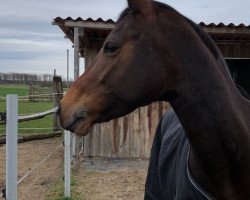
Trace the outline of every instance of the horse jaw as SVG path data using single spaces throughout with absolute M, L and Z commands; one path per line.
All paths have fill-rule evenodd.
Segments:
M 85 136 L 92 132 L 93 128 L 93 123 L 91 123 L 91 120 L 87 119 L 85 119 L 85 120 L 77 124 L 76 125 L 72 131 L 73 132 L 77 135 L 80 136 Z

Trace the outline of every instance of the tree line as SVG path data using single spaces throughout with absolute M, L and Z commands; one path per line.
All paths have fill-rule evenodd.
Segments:
M 51 74 L 38 74 L 20 73 L 0 73 L 0 84 L 22 84 L 27 85 L 34 84 L 38 84 L 42 86 L 50 86 L 53 80 L 53 75 Z M 63 80 L 63 85 L 67 84 L 66 83 L 66 81 L 64 78 Z M 72 82 L 71 80 L 70 82 Z

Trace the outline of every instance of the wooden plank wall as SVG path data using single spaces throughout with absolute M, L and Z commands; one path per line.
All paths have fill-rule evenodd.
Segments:
M 217 43 L 218 48 L 219 48 L 222 53 L 224 57 L 229 58 L 250 58 L 250 44 L 248 43 Z
M 148 158 L 150 155 L 151 148 L 156 128 L 160 119 L 162 115 L 166 110 L 168 106 L 168 104 L 164 102 L 155 102 L 148 106 L 137 109 L 133 112 L 121 118 L 116 119 L 109 122 L 95 125 L 91 134 L 90 134 L 84 138 L 84 156 L 91 157 L 116 157 L 129 158 L 133 157 L 138 158 Z
M 148 158 L 150 155 L 151 148 L 156 128 L 160 119 L 165 112 L 169 105 L 164 102 L 155 102 L 148 106 L 140 108 L 129 114 L 124 117 L 113 120 L 109 122 L 100 124 L 96 124 L 93 129 L 92 133 L 84 137 L 84 156 L 89 157 L 111 157 L 132 158 L 130 157 L 139 158 Z M 97 45 L 95 46 L 93 41 L 91 41 L 91 46 L 87 45 L 85 48 L 85 66 L 89 66 L 97 54 L 100 48 L 101 47 Z

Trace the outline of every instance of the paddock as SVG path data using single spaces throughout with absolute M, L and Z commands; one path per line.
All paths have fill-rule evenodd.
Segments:
M 74 194 L 71 193 L 72 187 L 70 183 L 71 171 L 71 164 L 73 157 L 72 140 L 70 133 L 65 133 L 64 138 L 64 143 L 62 138 L 58 137 L 49 139 L 32 141 L 18 144 L 16 139 L 13 135 L 14 130 L 10 130 L 9 137 L 9 141 L 7 138 L 7 146 L 0 147 L 0 152 L 5 155 L 8 154 L 6 158 L 6 166 L 13 166 L 7 173 L 6 182 L 12 195 L 16 195 L 21 200 L 27 199 L 27 196 L 40 200 L 48 198 L 53 199 L 61 194 L 55 188 L 56 184 L 64 182 L 64 196 L 74 198 Z M 104 159 L 102 158 L 90 159 L 80 156 L 80 167 L 77 174 L 73 174 L 74 178 L 73 182 L 77 182 L 76 189 L 77 193 L 83 194 L 84 199 L 88 200 L 109 199 L 142 199 L 144 194 L 144 187 L 148 165 L 148 159 L 120 159 L 116 158 Z M 4 178 L 4 163 L 1 163 L 0 175 Z M 0 189 L 5 189 L 5 180 L 0 180 Z M 17 121 L 24 118 L 27 119 L 32 117 L 26 116 L 21 118 L 16 116 Z M 6 197 L 12 200 L 17 199 L 13 196 Z M 55 109 L 45 113 L 53 114 Z M 44 113 L 37 113 L 36 116 L 43 115 Z M 64 160 L 63 159 L 63 142 L 64 144 Z M 11 171 L 16 166 L 18 170 Z M 14 145 L 17 145 L 16 152 Z M 63 167 L 63 161 L 64 163 L 64 170 Z M 5 190 L 6 195 L 7 190 Z
M 56 152 L 32 173 L 23 181 L 18 185 L 17 190 L 17 196 L 19 200 L 26 200 L 28 196 L 31 199 L 44 200 L 49 193 L 51 188 L 53 188 L 55 183 L 57 183 L 59 180 L 62 181 L 63 169 L 63 148 L 61 148 Z M 61 137 L 56 137 L 48 139 L 28 141 L 30 142 L 19 143 L 17 149 L 18 149 L 17 166 L 18 170 L 17 175 L 18 179 L 22 177 L 30 171 L 30 169 L 43 160 L 49 154 L 54 151 L 55 147 L 59 146 L 63 141 Z M 6 187 L 5 172 L 5 158 L 6 147 L 4 144 L 0 146 L 0 153 L 2 156 L 2 160 L 0 163 L 0 190 Z M 5 200 L 2 196 L 2 191 L 0 191 L 0 200 Z M 32 154 L 30 153 L 32 150 Z
M 70 196 L 70 168 L 72 157 L 70 146 L 71 139 L 71 135 L 67 133 L 65 135 L 65 141 L 60 143 L 57 147 L 52 144 L 53 152 L 50 147 L 49 153 L 40 149 L 42 155 L 38 158 L 43 157 L 43 159 L 34 161 L 37 163 L 27 163 L 25 175 L 22 170 L 21 172 L 17 171 L 17 166 L 24 165 L 24 163 L 21 164 L 17 163 L 17 158 L 19 154 L 17 150 L 19 145 L 17 143 L 33 140 L 38 140 L 42 139 L 51 138 L 55 136 L 61 136 L 62 132 L 58 122 L 58 117 L 56 113 L 59 102 L 63 95 L 63 93 L 61 77 L 54 76 L 53 81 L 53 94 L 37 95 L 31 94 L 28 96 L 21 96 L 19 99 L 17 95 L 9 95 L 1 98 L 5 101 L 6 99 L 6 113 L 2 115 L 0 123 L 2 125 L 6 124 L 6 138 L 1 136 L 0 140 L 2 144 L 5 144 L 5 138 L 6 140 L 6 149 L 5 153 L 6 161 L 6 178 L 5 176 L 6 181 L 1 180 L 1 189 L 3 194 L 7 200 L 10 199 L 12 200 L 17 199 L 17 186 L 21 184 L 27 179 L 28 179 L 30 175 L 35 173 L 37 169 L 41 168 L 44 164 L 48 160 L 63 149 L 63 144 L 65 144 L 65 167 L 67 174 L 65 172 L 65 196 Z M 55 116 L 52 118 L 53 122 L 52 133 L 44 134 L 38 134 L 24 135 L 18 136 L 18 123 L 20 123 L 28 121 L 32 121 L 46 117 L 46 116 L 51 115 Z M 55 107 L 43 112 L 30 114 L 31 115 L 18 115 L 18 101 L 29 101 L 33 102 L 35 96 L 49 96 L 49 100 L 51 101 L 51 96 L 53 96 L 53 103 L 51 102 Z M 18 161 L 22 161 L 22 159 L 31 160 L 35 158 L 31 155 L 37 150 L 31 149 L 27 149 L 29 152 L 30 158 L 27 158 L 27 155 L 22 155 L 22 158 L 19 157 Z M 0 174 L 4 174 L 2 170 Z
M 7 102 L 8 106 L 7 121 L 8 132 L 7 137 L 7 145 L 0 148 L 0 152 L 6 154 L 6 169 L 9 165 L 6 175 L 6 190 L 7 198 L 12 200 L 17 199 L 27 199 L 27 196 L 38 199 L 45 199 L 50 195 L 56 197 L 57 191 L 52 189 L 58 182 L 62 182 L 64 176 L 65 197 L 71 197 L 70 175 L 72 156 L 70 149 L 71 134 L 65 132 L 64 140 L 64 162 L 63 160 L 63 142 L 62 138 L 47 139 L 43 141 L 39 140 L 26 143 L 18 144 L 16 139 L 17 133 L 17 122 L 21 119 L 33 119 L 32 116 L 18 117 L 16 112 L 17 108 L 17 101 L 16 96 L 10 95 L 6 100 L 12 100 Z M 84 199 L 91 199 L 95 200 L 103 198 L 108 199 L 115 199 L 119 198 L 124 199 L 139 199 L 143 198 L 145 181 L 148 164 L 148 159 L 137 160 L 125 159 L 86 159 L 81 157 L 81 168 L 75 176 L 77 183 L 84 187 L 77 187 L 77 191 L 84 194 Z M 0 180 L 0 184 L 1 190 L 5 184 L 3 180 Z M 57 109 L 53 109 L 45 113 L 53 114 Z M 0 171 L 1 178 L 5 170 Z M 36 113 L 37 116 L 45 114 L 43 113 Z M 4 169 L 3 163 L 1 163 L 0 168 Z M 62 174 L 63 168 L 63 161 L 65 174 Z M 126 188 L 124 191 L 124 184 Z M 18 154 L 18 163 L 17 161 Z
M 114 159 L 95 158 L 87 159 L 81 157 L 81 170 L 77 174 L 72 176 L 74 179 L 70 190 L 74 190 L 78 194 L 80 193 L 84 198 L 79 198 L 77 199 L 93 200 L 108 199 L 112 200 L 123 199 L 129 199 L 138 200 L 143 199 L 145 179 L 146 177 L 148 160 Z M 18 186 L 18 200 L 27 200 L 27 195 L 32 199 L 40 200 L 49 199 L 56 199 L 63 191 L 63 147 L 51 157 L 24 181 Z M 39 140 L 22 143 L 18 145 L 18 154 L 19 158 L 18 163 L 18 176 L 23 176 L 29 169 L 31 167 L 39 161 L 44 159 L 44 157 L 54 150 L 55 146 L 59 146 L 62 142 L 62 138 L 57 137 L 51 139 Z M 5 178 L 4 180 L 5 167 L 4 156 L 3 158 L 3 162 L 0 162 L 0 177 L 4 177 L 0 181 L 0 189 L 4 186 Z M 0 154 L 5 156 L 5 145 L 0 146 Z M 34 149 L 32 155 L 29 154 L 30 149 Z M 0 193 L 0 200 L 5 200 L 1 196 L 1 190 Z M 72 199 L 74 199 L 74 191 L 72 191 Z M 59 187 L 62 191 L 57 191 Z
M 6 159 L 6 187 L 2 187 L 3 196 L 8 200 L 13 200 L 17 199 L 17 187 L 35 171 L 39 167 L 48 159 L 60 149 L 63 147 L 63 143 L 62 143 L 46 156 L 43 160 L 39 161 L 31 167 L 27 171 L 22 177 L 17 177 L 17 159 L 18 151 L 17 153 L 18 131 L 18 122 L 33 120 L 38 119 L 47 115 L 55 114 L 57 111 L 57 107 L 41 113 L 37 113 L 32 115 L 26 116 L 18 116 L 18 95 L 7 95 L 6 100 L 6 119 L 1 123 L 6 123 L 6 153 L 5 151 Z M 70 196 L 70 166 L 71 162 L 70 155 L 70 134 L 65 134 L 65 177 L 65 196 L 68 197 Z

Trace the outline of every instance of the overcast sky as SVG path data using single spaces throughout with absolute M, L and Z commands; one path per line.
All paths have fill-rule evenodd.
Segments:
M 96 19 L 100 17 L 104 19 L 111 19 L 116 20 L 120 13 L 127 4 L 126 0 L 59 0 L 44 0 L 40 1 L 34 0 L 2 0 L 0 6 L 0 72 L 46 73 L 53 74 L 53 69 L 57 69 L 57 73 L 66 77 L 66 49 L 70 49 L 70 76 L 73 77 L 73 51 L 71 42 L 64 38 L 63 32 L 56 26 L 51 25 L 52 19 L 58 16 L 64 18 L 70 16 L 73 18 L 79 17 L 86 18 L 90 17 Z M 250 0 L 197 0 L 161 0 L 161 2 L 167 3 L 172 6 L 186 16 L 197 22 L 214 23 L 218 23 L 222 22 L 226 24 L 233 23 L 237 25 L 243 23 L 250 26 Z M 83 67 L 83 60 L 81 64 Z

